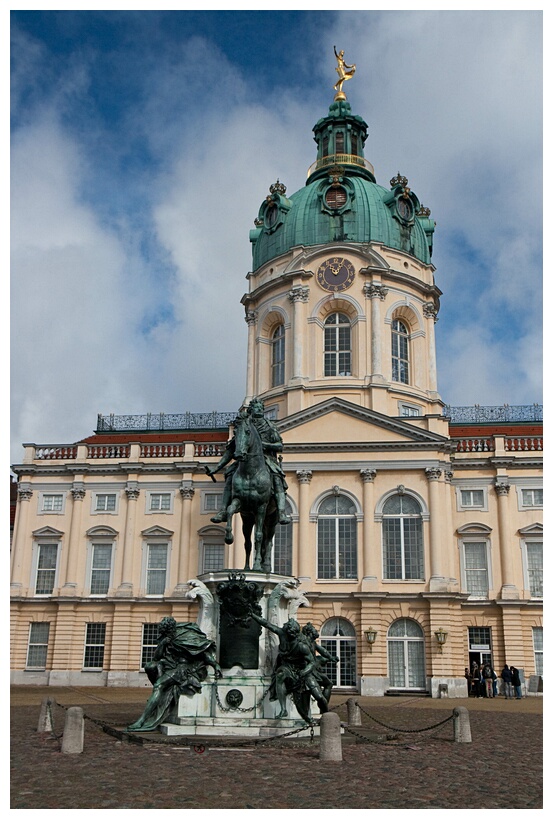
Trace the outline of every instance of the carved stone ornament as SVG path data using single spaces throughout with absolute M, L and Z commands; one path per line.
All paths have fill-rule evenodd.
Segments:
M 257 319 L 257 313 L 254 311 L 246 311 L 245 320 L 248 325 L 254 325 Z
M 432 302 L 428 302 L 423 305 L 423 315 L 427 318 L 432 318 L 435 322 L 438 320 L 437 313 L 438 312 L 434 303 Z
M 453 480 L 454 472 L 450 470 L 445 470 L 444 473 L 444 477 L 445 481 L 449 483 Z
M 74 487 L 70 490 L 74 501 L 80 500 L 81 502 L 84 498 L 86 493 L 84 487 L 78 486 L 79 487 Z
M 297 470 L 296 475 L 300 484 L 310 484 L 313 474 L 311 470 L 304 469 L 302 470 Z
M 184 500 L 192 500 L 196 491 L 192 485 L 188 485 L 182 484 L 179 490 L 181 495 Z
M 125 492 L 127 496 L 128 500 L 137 500 L 140 494 L 140 489 L 135 486 L 129 486 L 125 488 Z
M 494 487 L 496 492 L 498 496 L 504 496 L 508 495 L 511 486 L 508 481 L 508 479 L 497 479 Z
M 289 300 L 294 303 L 297 302 L 302 302 L 307 303 L 309 299 L 309 287 L 295 287 L 290 290 L 288 294 Z
M 372 283 L 365 283 L 363 290 L 366 298 L 379 298 L 382 300 L 384 300 L 388 292 L 388 288 L 380 284 Z
M 441 478 L 442 470 L 437 467 L 430 467 L 425 469 L 425 473 L 428 480 L 431 481 L 439 480 L 440 476 Z
M 360 470 L 360 474 L 362 479 L 364 483 L 373 482 L 375 478 L 377 473 L 376 469 L 366 468 Z
M 17 494 L 20 501 L 30 501 L 33 495 L 33 490 L 29 487 L 18 487 Z

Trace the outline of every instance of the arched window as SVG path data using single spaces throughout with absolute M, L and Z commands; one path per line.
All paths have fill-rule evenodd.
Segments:
M 414 620 L 405 618 L 395 621 L 390 627 L 388 633 L 388 672 L 391 688 L 425 689 L 426 685 L 424 657 L 424 637 L 422 629 Z
M 382 509 L 384 578 L 394 580 L 423 580 L 423 545 L 421 509 L 419 504 L 412 496 L 396 494 L 390 497 L 385 503 Z
M 292 576 L 292 525 L 279 525 L 276 528 L 274 537 L 272 555 L 272 571 L 277 574 Z M 286 504 L 286 512 L 289 516 L 293 511 L 288 501 Z
M 409 332 L 407 327 L 401 320 L 395 319 L 392 322 L 392 380 L 398 382 L 409 384 Z
M 357 522 L 355 506 L 349 498 L 340 494 L 327 497 L 320 503 L 318 511 L 318 579 L 357 579 Z
M 279 324 L 272 334 L 272 352 L 271 375 L 271 386 L 275 387 L 283 384 L 285 379 L 285 334 L 284 325 Z
M 356 635 L 354 626 L 346 619 L 339 617 L 328 619 L 321 628 L 321 646 L 339 658 L 338 663 L 326 663 L 323 668 L 323 672 L 329 677 L 335 687 L 354 687 L 357 683 L 356 656 Z
M 334 313 L 329 315 L 325 321 L 324 330 L 324 376 L 338 376 L 351 375 L 351 325 L 348 317 L 341 313 Z

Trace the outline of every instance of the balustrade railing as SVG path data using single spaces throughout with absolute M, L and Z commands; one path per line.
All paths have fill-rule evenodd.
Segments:
M 130 451 L 130 445 L 126 444 L 106 444 L 104 445 L 88 445 L 88 457 L 91 459 L 127 458 L 129 457 Z
M 77 445 L 72 445 L 68 446 L 45 445 L 35 447 L 35 460 L 56 460 L 75 459 L 77 454 Z
M 194 453 L 194 457 L 211 457 L 215 456 L 220 457 L 223 453 L 226 447 L 226 444 L 220 444 L 216 443 L 214 444 L 195 444 Z
M 170 443 L 164 444 L 157 443 L 155 444 L 141 444 L 140 456 L 146 458 L 183 457 L 185 453 L 185 443 Z
M 505 451 L 543 451 L 543 437 L 505 437 Z
M 491 452 L 495 450 L 494 438 L 472 437 L 470 438 L 462 438 L 457 440 L 457 452 Z

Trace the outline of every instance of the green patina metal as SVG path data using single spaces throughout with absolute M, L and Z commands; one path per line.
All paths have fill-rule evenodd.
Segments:
M 377 184 L 372 166 L 364 157 L 363 149 L 367 136 L 367 125 L 361 117 L 352 114 L 349 102 L 341 100 L 332 102 L 328 115 L 317 122 L 313 129 L 317 146 L 317 159 L 309 170 L 306 185 L 288 198 L 284 186 L 279 182 L 271 186 L 269 195 L 260 207 L 255 229 L 250 234 L 253 250 L 253 270 L 289 251 L 292 247 L 341 242 L 359 243 L 378 242 L 388 247 L 404 251 L 424 263 L 430 263 L 435 223 L 407 184 L 409 180 L 399 175 L 391 180 L 389 189 Z

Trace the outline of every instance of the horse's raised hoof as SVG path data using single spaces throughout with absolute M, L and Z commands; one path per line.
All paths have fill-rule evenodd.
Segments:
M 227 536 L 226 534 L 224 539 L 226 544 L 231 544 L 234 542 L 234 538 L 232 534 L 228 534 Z
M 285 514 L 281 514 L 279 517 L 279 524 L 283 525 L 287 525 L 292 523 L 292 518 L 289 516 Z

